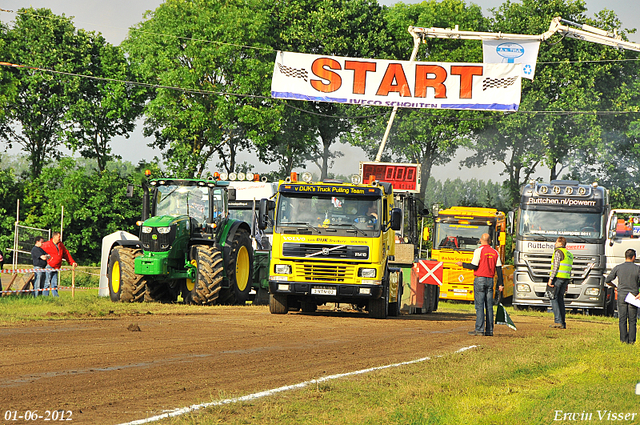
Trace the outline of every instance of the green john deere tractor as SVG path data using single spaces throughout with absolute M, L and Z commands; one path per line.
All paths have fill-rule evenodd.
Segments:
M 209 305 L 218 304 L 244 304 L 249 296 L 253 279 L 253 250 L 251 242 L 250 226 L 242 221 L 230 219 L 228 213 L 228 200 L 234 198 L 234 190 L 228 188 L 229 182 L 216 180 L 178 179 L 153 179 L 143 184 L 143 209 L 139 240 L 117 240 L 110 249 L 107 270 L 109 294 L 113 301 L 135 302 L 146 301 L 175 302 L 180 294 L 185 303 Z M 128 186 L 128 196 L 133 196 L 133 186 Z

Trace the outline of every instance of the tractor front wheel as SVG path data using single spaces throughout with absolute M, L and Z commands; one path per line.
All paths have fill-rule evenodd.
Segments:
M 112 250 L 109 258 L 108 277 L 108 285 L 111 300 L 115 302 L 119 301 L 126 302 L 143 302 L 146 289 L 146 276 L 135 274 L 135 258 L 142 255 L 142 251 L 138 248 L 134 248 L 118 246 Z

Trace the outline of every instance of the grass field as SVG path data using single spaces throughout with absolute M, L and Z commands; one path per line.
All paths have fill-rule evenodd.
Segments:
M 640 423 L 640 396 L 635 394 L 636 383 L 640 382 L 640 351 L 637 346 L 624 345 L 618 342 L 617 319 L 593 316 L 568 315 L 569 322 L 578 319 L 587 331 L 575 332 L 546 329 L 522 338 L 507 339 L 499 348 L 482 346 L 482 338 L 475 339 L 480 346 L 461 353 L 445 353 L 424 362 L 324 382 L 249 402 L 242 402 L 204 409 L 196 413 L 160 421 L 165 424 L 477 424 Z M 212 308 L 151 303 L 137 304 L 112 303 L 108 298 L 97 297 L 97 289 L 78 290 L 73 300 L 70 291 L 63 291 L 60 298 L 4 297 L 0 299 L 0 326 L 6 327 L 20 321 L 92 318 L 110 315 L 165 314 L 182 314 L 187 310 Z M 469 304 L 440 303 L 439 312 L 472 312 L 473 306 Z M 519 316 L 543 316 L 550 319 L 550 313 L 536 312 L 514 312 L 509 308 L 509 312 L 516 321 Z M 212 395 L 211 401 L 227 398 L 226 393 Z M 265 364 L 265 373 L 272 373 Z

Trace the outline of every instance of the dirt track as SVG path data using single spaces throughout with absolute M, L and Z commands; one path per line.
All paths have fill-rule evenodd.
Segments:
M 40 421 L 3 421 L 6 410 L 17 411 L 17 416 L 37 409 L 41 415 L 48 410 L 62 409 L 72 412 L 73 423 L 115 424 L 143 418 L 188 405 L 270 389 L 328 375 L 450 352 L 472 344 L 491 347 L 547 328 L 552 318 L 517 317 L 518 332 L 497 325 L 494 338 L 470 336 L 467 332 L 473 328 L 474 315 L 467 314 L 406 315 L 385 320 L 369 319 L 365 314 L 328 311 L 313 314 L 291 313 L 284 315 L 270 315 L 267 307 L 219 307 L 201 314 L 131 316 L 102 319 L 76 319 L 26 323 L 0 327 L 2 354 L 0 361 L 0 423 L 45 423 Z M 276 374 L 266 374 L 264 364 L 268 364 Z

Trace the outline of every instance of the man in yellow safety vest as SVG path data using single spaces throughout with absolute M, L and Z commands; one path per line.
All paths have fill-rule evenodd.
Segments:
M 573 264 L 573 254 L 566 249 L 566 238 L 562 237 L 558 237 L 555 244 L 555 249 L 548 284 L 552 291 L 553 295 L 550 300 L 553 313 L 554 313 L 554 324 L 549 326 L 555 328 L 566 329 L 566 322 L 565 318 L 566 314 L 565 308 L 564 297 L 567 290 L 571 277 L 571 272 Z

